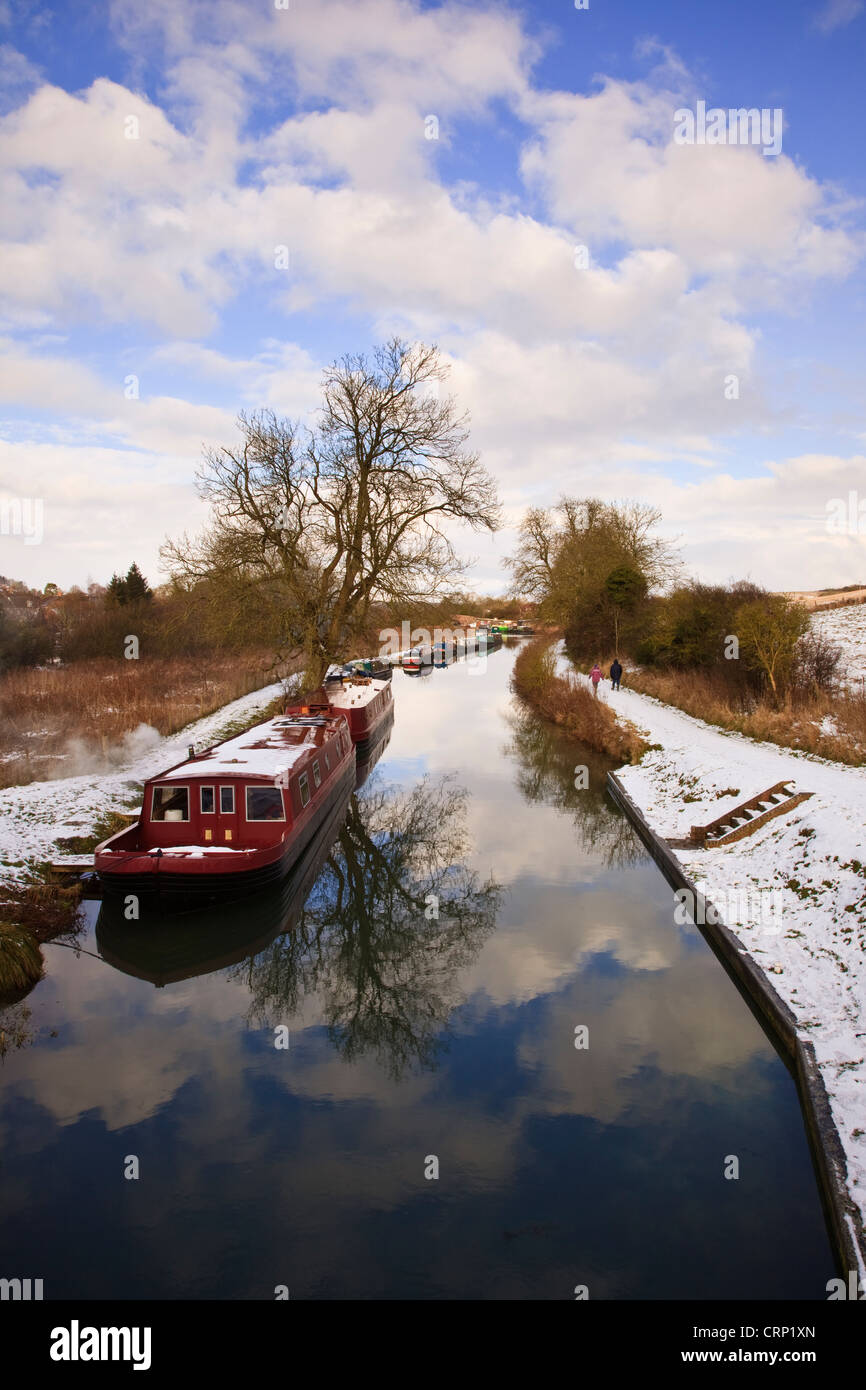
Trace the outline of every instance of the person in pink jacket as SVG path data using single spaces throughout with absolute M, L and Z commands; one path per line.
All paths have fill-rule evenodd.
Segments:
M 598 686 L 602 676 L 602 671 L 597 661 L 591 671 L 590 676 L 593 686 L 594 693 L 597 698 L 598 692 Z

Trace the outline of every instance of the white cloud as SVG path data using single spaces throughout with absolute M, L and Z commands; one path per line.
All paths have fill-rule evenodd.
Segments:
M 823 32 L 828 33 L 848 25 L 862 13 L 864 6 L 863 0 L 826 0 L 825 4 L 816 16 L 815 25 Z
M 685 91 L 660 90 L 643 83 L 607 82 L 597 94 L 534 94 L 527 99 L 526 113 L 539 131 L 522 156 L 525 175 L 544 193 L 554 216 L 589 242 L 622 239 L 634 246 L 667 248 L 681 257 L 691 272 L 725 276 L 743 295 L 765 290 L 766 282 L 801 275 L 845 274 L 854 264 L 857 248 L 848 234 L 833 222 L 836 212 L 827 193 L 784 154 L 768 158 L 753 146 L 673 143 L 674 112 L 684 104 Z
M 663 59 L 644 83 L 606 81 L 590 95 L 540 90 L 531 81 L 538 49 L 513 11 L 449 5 L 423 10 L 405 0 L 295 0 L 287 12 L 224 0 L 180 7 L 157 0 L 146 6 L 114 6 L 116 32 L 133 56 L 162 53 L 160 103 L 104 77 L 77 95 L 44 84 L 0 124 L 1 290 L 7 305 L 5 331 L 21 340 L 2 344 L 6 400 L 25 410 L 54 413 L 53 466 L 76 477 L 80 439 L 103 451 L 109 478 L 124 457 L 134 477 L 154 459 L 170 460 L 179 486 L 188 487 L 201 444 L 228 439 L 237 407 L 267 405 L 290 415 L 307 415 L 316 405 L 321 363 L 301 345 L 274 337 L 278 314 L 364 315 L 376 336 L 395 330 L 439 341 L 453 364 L 452 387 L 473 416 L 473 440 L 499 477 L 512 516 L 526 500 L 549 502 L 562 490 L 653 496 L 687 520 L 703 562 L 751 568 L 786 552 L 771 522 L 781 496 L 772 470 L 722 485 L 716 471 L 737 431 L 767 432 L 797 412 L 774 405 L 765 378 L 757 312 L 804 302 L 818 280 L 846 276 L 861 250 L 845 219 L 852 210 L 787 156 L 767 160 L 757 149 L 673 144 L 673 111 L 689 97 L 690 76 L 676 55 L 650 39 L 644 55 Z M 439 182 L 439 160 L 474 120 L 494 129 L 496 103 L 505 103 L 530 132 L 521 153 L 511 148 L 532 200 Z M 115 380 L 77 360 L 61 339 L 70 326 L 121 327 L 138 342 L 155 327 L 158 343 L 118 351 Z M 254 293 L 274 308 L 255 347 L 232 355 L 216 337 L 226 312 Z M 744 537 L 754 516 L 756 552 L 713 529 L 713 506 L 722 531 L 741 505 Z M 805 549 L 818 570 L 843 559 L 825 537 Z M 150 389 L 170 366 L 197 388 Z M 810 485 L 790 462 L 781 466 L 807 507 Z M 684 462 L 699 479 L 687 488 L 666 476 Z M 140 375 L 141 400 L 123 399 L 124 377 Z M 424 139 L 424 116 L 440 117 L 441 141 Z M 290 250 L 290 271 L 274 267 L 276 246 Z M 589 268 L 575 266 L 575 244 L 590 247 Z M 724 394 L 731 373 L 741 389 L 735 405 Z
M 34 87 L 41 79 L 40 69 L 21 52 L 9 44 L 0 44 L 0 111 L 5 112 L 17 106 L 28 91 Z

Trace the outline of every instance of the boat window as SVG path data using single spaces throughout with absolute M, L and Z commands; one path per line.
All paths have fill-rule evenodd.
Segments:
M 321 783 L 321 779 L 320 766 L 318 760 L 314 760 L 312 766 L 313 778 L 316 787 L 319 787 Z
M 302 806 L 306 806 L 310 800 L 310 791 L 308 778 L 306 773 L 302 773 L 299 779 L 299 788 Z
M 200 789 L 200 809 L 203 814 L 213 814 L 215 811 L 215 801 L 214 788 L 211 786 L 202 786 Z
M 325 766 L 327 771 L 330 771 L 330 766 L 329 755 L 326 751 L 324 755 Z
M 152 821 L 189 821 L 189 788 L 185 786 L 176 786 L 168 785 L 155 787 L 153 791 L 151 817 Z
M 220 810 L 222 814 L 233 814 L 235 809 L 234 790 L 234 786 L 222 786 L 220 789 Z
M 263 821 L 284 820 L 285 816 L 281 790 L 277 787 L 271 786 L 247 786 L 246 791 L 246 817 L 248 821 Z

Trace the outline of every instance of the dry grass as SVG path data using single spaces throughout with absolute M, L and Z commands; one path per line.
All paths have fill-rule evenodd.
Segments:
M 639 761 L 649 746 L 630 725 L 620 722 L 610 708 L 574 680 L 556 675 L 554 655 L 549 637 L 544 637 L 527 645 L 515 659 L 511 683 L 515 692 L 545 718 L 562 728 L 565 733 L 595 750 L 609 755 L 620 764 Z
M 19 1001 L 43 976 L 44 964 L 40 945 L 61 936 L 75 936 L 82 927 L 81 911 L 82 884 L 63 885 L 52 882 L 37 874 L 26 880 L 14 880 L 0 883 L 0 1007 Z M 0 1058 L 5 1050 L 4 1039 L 0 1037 Z
M 0 1005 L 7 1000 L 14 1000 L 26 991 L 42 977 L 44 970 L 44 963 L 38 944 L 29 932 L 16 924 L 0 920 Z
M 81 926 L 80 912 L 83 890 L 80 881 L 66 885 L 51 881 L 45 877 L 34 876 L 29 880 L 12 880 L 0 884 L 0 917 L 26 933 L 38 943 L 49 941 L 59 936 L 77 933 Z
M 862 690 L 818 695 L 810 699 L 775 708 L 767 702 L 757 702 L 749 709 L 736 709 L 725 685 L 707 674 L 696 672 L 660 672 L 628 670 L 625 680 L 629 688 L 654 697 L 708 723 L 783 747 L 797 749 L 852 766 L 866 764 L 866 692 Z M 836 732 L 821 727 L 828 718 L 833 721 Z
M 267 652 L 209 653 L 206 657 L 179 657 L 116 661 L 103 658 L 54 667 L 19 669 L 0 678 L 0 788 L 73 773 L 78 755 L 106 755 L 142 725 L 166 735 L 275 679 Z

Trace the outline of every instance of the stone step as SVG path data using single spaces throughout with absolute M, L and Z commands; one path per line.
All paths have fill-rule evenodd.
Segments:
M 812 793 L 794 793 L 792 782 L 781 782 L 743 803 L 732 811 L 705 826 L 692 826 L 689 843 L 694 844 L 721 845 L 732 842 L 752 833 L 768 820 L 795 807 Z

